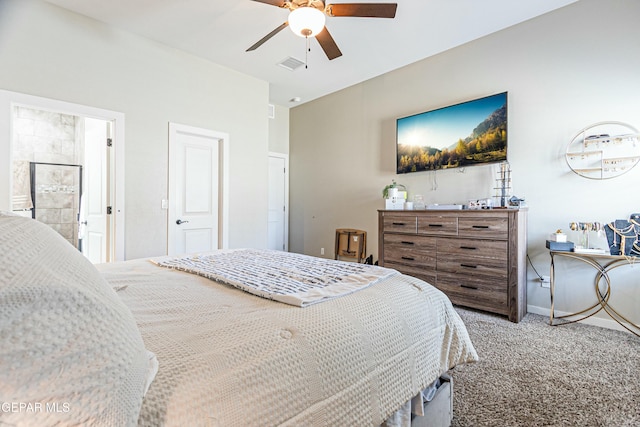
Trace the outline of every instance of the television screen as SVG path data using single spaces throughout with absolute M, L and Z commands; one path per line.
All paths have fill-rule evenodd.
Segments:
M 507 92 L 498 94 L 485 97 L 410 116 L 397 119 L 397 173 L 401 174 L 507 161 Z

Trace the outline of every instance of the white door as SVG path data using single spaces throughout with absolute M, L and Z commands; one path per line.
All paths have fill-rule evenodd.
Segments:
M 268 211 L 268 248 L 278 250 L 288 251 L 287 221 L 288 211 L 287 195 L 288 181 L 288 168 L 286 155 L 271 153 L 269 156 L 269 178 Z
M 83 190 L 81 199 L 79 235 L 83 255 L 93 263 L 102 263 L 110 261 L 108 246 L 108 219 L 107 215 L 109 170 L 108 169 L 107 138 L 111 137 L 109 130 L 110 122 L 98 119 L 84 118 L 84 149 L 85 153 L 83 173 Z
M 198 128 L 170 123 L 169 148 L 169 178 L 168 255 L 175 255 L 209 251 L 224 247 L 224 211 L 224 188 L 226 165 L 225 158 L 226 148 L 225 143 L 228 139 L 225 134 Z

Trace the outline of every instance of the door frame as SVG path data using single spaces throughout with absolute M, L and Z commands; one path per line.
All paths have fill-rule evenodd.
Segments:
M 109 181 L 109 198 L 113 213 L 110 217 L 109 231 L 110 249 L 109 259 L 113 261 L 125 261 L 125 221 L 124 184 L 125 120 L 125 115 L 119 112 L 15 92 L 0 90 L 0 170 L 7 170 L 7 174 L 0 174 L 0 210 L 11 211 L 12 173 L 13 108 L 18 106 L 83 117 L 89 117 L 113 122 L 113 135 L 114 143 L 109 153 L 110 160 Z
M 192 126 L 169 122 L 168 149 L 168 183 L 167 242 L 167 254 L 172 253 L 172 249 L 175 245 L 175 223 L 177 217 L 174 200 L 176 196 L 176 190 L 175 186 L 176 178 L 176 167 L 173 154 L 175 151 L 176 138 L 179 133 L 185 133 L 218 140 L 219 158 L 220 166 L 219 164 L 218 209 L 218 249 L 227 249 L 229 246 L 229 148 L 230 144 L 229 139 L 229 134 L 226 133 Z
M 284 178 L 284 211 L 285 209 L 284 218 L 284 251 L 287 252 L 289 251 L 288 241 L 289 243 L 289 177 L 289 155 L 284 153 L 272 152 L 271 151 L 268 153 L 268 157 L 280 158 L 284 160 L 285 167 Z

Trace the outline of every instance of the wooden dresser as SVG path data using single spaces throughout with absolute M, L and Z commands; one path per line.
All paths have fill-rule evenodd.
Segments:
M 527 209 L 494 209 L 490 210 L 435 210 L 415 211 L 379 210 L 379 264 L 424 280 L 446 293 L 454 304 L 478 309 L 507 316 L 512 322 L 519 322 L 526 313 L 526 284 Z

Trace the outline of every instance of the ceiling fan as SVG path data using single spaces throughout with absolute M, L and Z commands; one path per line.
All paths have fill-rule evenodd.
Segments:
M 315 37 L 329 59 L 332 60 L 342 55 L 342 53 L 327 29 L 324 25 L 326 16 L 335 17 L 361 17 L 384 18 L 395 18 L 397 3 L 354 3 L 332 4 L 325 5 L 324 1 L 320 0 L 251 0 L 258 2 L 289 9 L 290 13 L 287 21 L 279 26 L 246 50 L 247 52 L 255 50 L 286 27 L 290 27 L 294 33 L 302 37 Z

